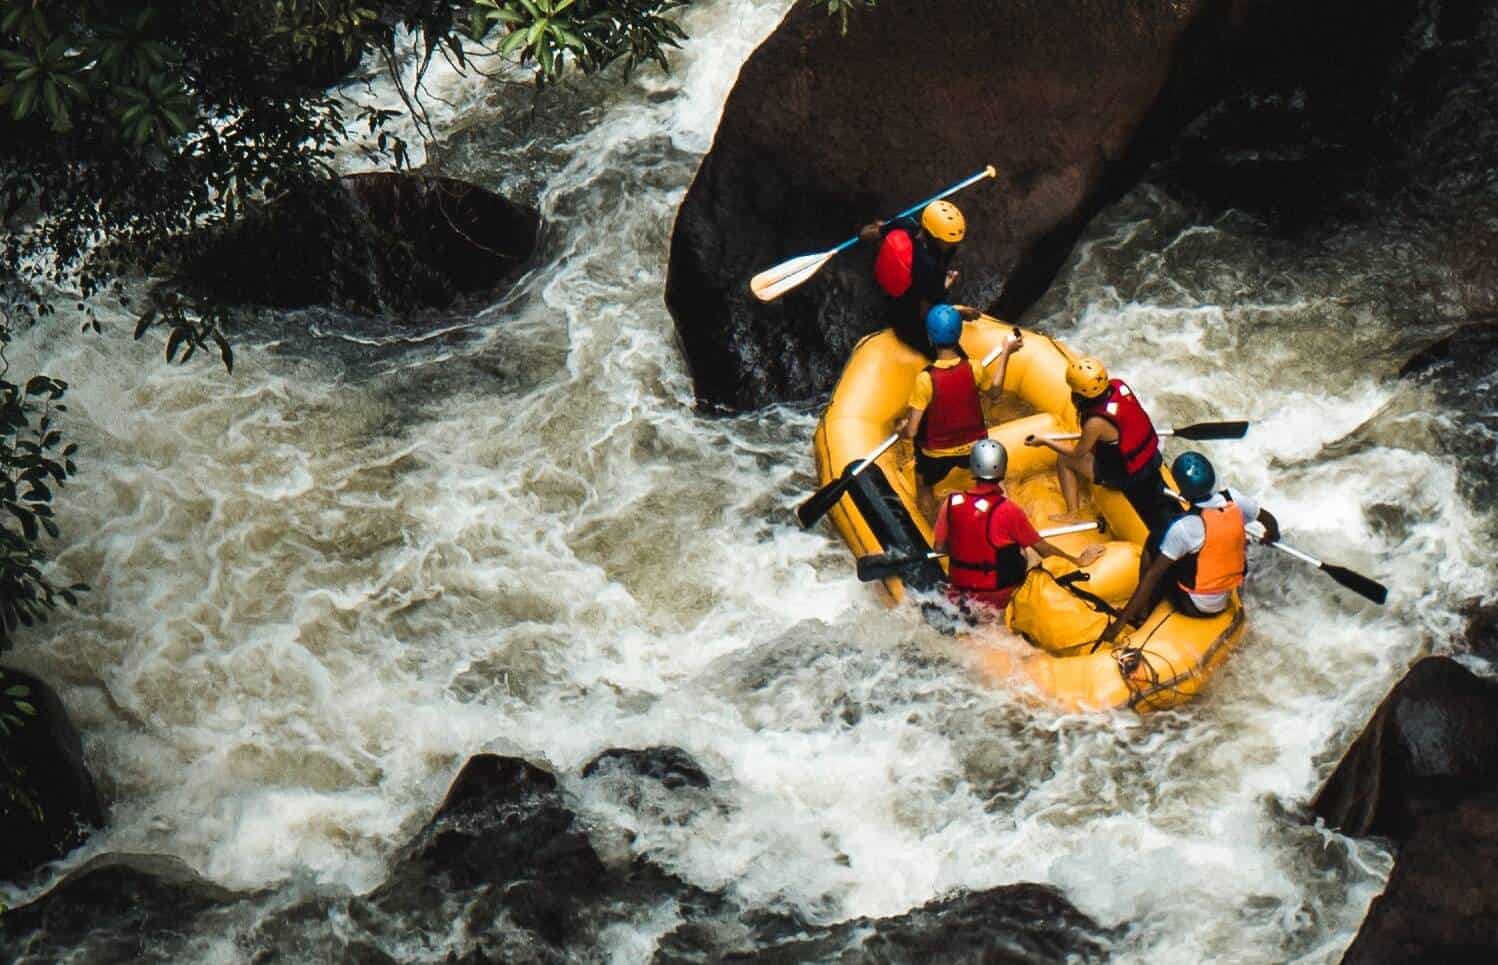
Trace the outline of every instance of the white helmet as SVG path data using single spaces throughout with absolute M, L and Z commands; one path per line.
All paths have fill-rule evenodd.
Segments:
M 975 478 L 985 480 L 1002 480 L 1007 471 L 1007 452 L 1003 446 L 991 439 L 982 439 L 974 444 L 970 456 L 970 471 Z

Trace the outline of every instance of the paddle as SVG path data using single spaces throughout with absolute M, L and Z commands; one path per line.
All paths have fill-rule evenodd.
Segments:
M 858 475 L 898 441 L 899 433 L 892 433 L 879 446 L 858 462 L 847 467 L 839 477 L 818 490 L 797 508 L 796 512 L 800 525 L 803 529 L 811 527 L 836 504 L 853 480 Z
M 1317 567 L 1341 585 L 1377 604 L 1382 605 L 1386 602 L 1388 589 L 1382 584 L 1350 569 L 1321 561 L 1304 552 L 1277 541 L 1269 544 L 1294 557 Z M 1254 524 L 1251 530 L 1256 540 L 1262 542 L 1262 525 Z
M 857 574 L 860 581 L 869 582 L 897 575 L 911 567 L 928 560 L 938 559 L 948 554 L 931 552 L 915 557 L 902 556 L 892 551 L 862 557 L 857 560 Z M 1044 539 L 1080 532 L 1099 531 L 1105 527 L 1102 520 L 1094 522 L 1073 524 L 1038 531 L 1038 535 Z
M 815 275 L 826 262 L 839 253 L 857 244 L 860 238 L 855 236 L 827 251 L 795 257 L 759 273 L 751 279 L 750 289 L 758 300 L 768 302 L 797 287 Z M 997 170 L 991 164 L 982 171 L 923 201 L 888 219 L 892 221 L 911 215 L 933 202 L 950 196 L 980 181 L 997 176 Z
M 1247 421 L 1230 421 L 1226 422 L 1204 422 L 1171 429 L 1156 430 L 1159 437 L 1173 437 L 1191 440 L 1208 440 L 1239 439 L 1245 436 L 1249 426 Z M 1054 441 L 1074 440 L 1080 438 L 1080 433 L 1048 434 L 1041 438 Z

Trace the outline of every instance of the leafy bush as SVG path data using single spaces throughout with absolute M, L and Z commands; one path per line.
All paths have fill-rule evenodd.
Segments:
M 10 648 L 15 629 L 45 621 L 60 599 L 76 605 L 76 593 L 88 589 L 83 583 L 61 588 L 52 584 L 42 573 L 43 553 L 39 542 L 42 531 L 55 538 L 59 533 L 52 506 L 53 486 L 61 487 L 77 470 L 72 458 L 77 445 L 63 444 L 60 431 L 53 425 L 53 414 L 67 411 L 62 401 L 67 384 L 38 374 L 21 386 L 8 380 L 9 364 L 4 351 L 12 336 L 0 322 L 0 651 Z M 19 726 L 19 721 L 0 704 L 0 737 L 7 733 L 7 721 Z

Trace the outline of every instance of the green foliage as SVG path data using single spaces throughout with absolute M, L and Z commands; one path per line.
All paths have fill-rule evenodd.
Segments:
M 158 273 L 182 259 L 201 232 L 238 220 L 247 208 L 286 196 L 333 175 L 332 155 L 355 130 L 373 142 L 366 152 L 371 162 L 405 166 L 408 146 L 385 127 L 400 113 L 370 106 L 355 114 L 327 90 L 371 56 L 384 64 L 421 131 L 424 118 L 415 92 L 400 85 L 398 27 L 420 39 L 418 79 L 436 55 L 475 71 L 480 57 L 501 57 L 530 68 L 538 86 L 557 81 L 571 68 L 592 74 L 621 62 L 625 73 L 644 63 L 667 65 L 667 53 L 685 38 L 673 14 L 693 0 L 154 0 L 131 4 L 110 0 L 0 0 L 0 225 L 0 266 L 26 270 L 32 320 L 48 318 L 56 298 L 78 299 L 86 330 L 103 331 L 85 300 L 110 285 L 128 309 L 121 279 Z M 6 380 L 0 367 L 0 651 L 18 626 L 29 626 L 85 587 L 54 588 L 42 575 L 41 532 L 57 537 L 51 494 L 74 472 L 72 445 L 63 449 L 51 417 L 61 411 L 65 384 L 38 375 L 22 387 Z M 164 328 L 168 363 L 214 351 L 230 372 L 234 363 L 221 311 L 167 292 L 140 307 L 134 336 Z M 817 0 L 841 18 L 875 0 Z M 0 315 L 0 363 L 10 336 L 8 317 Z
M 53 425 L 53 415 L 67 410 L 61 401 L 67 389 L 66 383 L 38 375 L 19 385 L 8 380 L 9 364 L 3 352 L 11 333 L 0 324 L 0 425 L 0 652 L 9 648 L 16 628 L 46 621 L 48 612 L 55 609 L 60 600 L 76 605 L 76 593 L 89 589 L 83 584 L 57 588 L 42 574 L 44 555 L 39 543 L 42 531 L 55 539 L 59 534 L 52 505 L 54 486 L 61 488 L 76 471 L 76 444 L 64 444 L 59 429 Z M 8 732 L 7 721 L 19 727 L 19 721 L 0 706 L 0 737 Z M 30 705 L 15 705 L 24 713 Z
M 6 740 L 26 724 L 26 718 L 36 718 L 37 710 L 30 700 L 30 688 L 20 684 L 6 685 L 4 671 L 0 669 L 0 793 L 14 807 L 27 814 L 39 825 L 44 819 L 43 810 L 27 786 L 27 772 L 12 761 Z M 0 916 L 5 912 L 5 906 L 0 902 Z
M 676 23 L 664 16 L 674 9 L 689 5 L 688 0 L 476 0 L 470 13 L 469 37 L 482 41 L 497 27 L 502 35 L 495 51 L 502 56 L 517 56 L 521 64 L 535 64 L 541 82 L 555 81 L 561 74 L 570 58 L 586 72 L 595 72 L 622 59 L 627 73 L 644 61 L 655 61 L 665 70 L 667 48 L 677 48 L 686 35 Z
M 25 725 L 24 717 L 37 717 L 36 708 L 29 702 L 30 688 L 22 684 L 4 685 L 5 672 L 0 669 L 0 736 L 8 736 Z

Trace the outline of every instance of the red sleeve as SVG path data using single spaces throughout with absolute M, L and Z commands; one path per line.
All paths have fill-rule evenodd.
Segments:
M 948 508 L 950 501 L 950 497 L 944 499 L 939 509 L 933 532 L 933 546 L 940 545 L 946 541 L 948 534 Z
M 1033 546 L 1042 539 L 1022 509 L 1011 500 L 1006 499 L 990 516 L 989 527 L 989 540 L 996 545 L 1012 542 L 1026 548 Z

